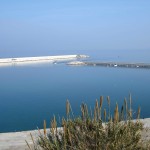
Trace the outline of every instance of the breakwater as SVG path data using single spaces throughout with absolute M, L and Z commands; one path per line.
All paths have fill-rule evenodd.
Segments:
M 92 66 L 96 66 L 111 67 L 116 67 L 131 68 L 145 68 L 150 69 L 150 64 L 144 63 L 130 63 L 116 62 L 85 62 L 79 61 L 76 61 L 68 63 L 68 65 L 83 65 Z
M 51 63 L 59 61 L 77 60 L 78 59 L 86 58 L 89 56 L 85 55 L 60 55 L 56 56 L 48 56 L 32 57 L 28 57 L 12 58 L 1 58 L 0 61 L 0 66 L 8 66 L 12 65 L 27 64 L 47 62 Z

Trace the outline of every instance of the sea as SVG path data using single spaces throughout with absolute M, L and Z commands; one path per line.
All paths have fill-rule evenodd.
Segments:
M 66 100 L 69 100 L 71 105 L 73 114 L 76 116 L 80 115 L 80 107 L 82 103 L 86 103 L 90 109 L 94 109 L 96 98 L 99 102 L 100 96 L 104 96 L 103 107 L 104 108 L 108 109 L 106 97 L 109 96 L 111 101 L 111 111 L 113 115 L 115 104 L 118 103 L 120 109 L 124 102 L 125 97 L 129 103 L 129 93 L 132 97 L 132 108 L 133 116 L 136 117 L 136 113 L 139 105 L 141 109 L 141 118 L 146 118 L 150 117 L 150 69 L 130 68 L 105 67 L 93 66 L 70 66 L 65 64 L 68 62 L 60 62 L 56 64 L 50 64 L 50 63 L 19 66 L 0 67 L 0 133 L 7 132 L 13 132 L 31 130 L 39 128 L 43 128 L 43 122 L 45 119 L 47 123 L 47 127 L 50 127 L 50 122 L 54 114 L 59 122 L 63 116 L 66 117 Z M 113 53 L 113 51 L 109 53 L 105 52 L 101 54 L 92 51 L 88 53 L 81 53 L 91 56 L 86 60 L 91 61 L 102 61 L 125 62 L 139 62 L 150 63 L 150 55 L 146 55 L 146 53 L 138 52 L 139 54 L 130 52 L 126 53 Z

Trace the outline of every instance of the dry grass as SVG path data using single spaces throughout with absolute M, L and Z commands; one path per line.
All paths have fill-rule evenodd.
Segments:
M 44 121 L 44 133 L 39 132 L 39 137 L 35 144 L 35 142 L 33 139 L 34 150 L 40 150 L 38 149 L 49 150 L 146 150 L 150 149 L 149 143 L 141 140 L 141 132 L 143 129 L 143 125 L 139 122 L 140 114 L 140 108 L 138 108 L 137 114 L 137 121 L 135 122 L 132 121 L 132 110 L 131 106 L 132 102 L 131 95 L 129 97 L 129 106 L 126 98 L 125 100 L 120 112 L 119 113 L 119 108 L 117 103 L 114 111 L 113 118 L 110 112 L 110 99 L 111 98 L 107 97 L 108 108 L 108 112 L 106 112 L 106 109 L 102 109 L 103 101 L 103 96 L 100 97 L 100 102 L 96 101 L 94 111 L 94 113 L 89 112 L 87 105 L 83 103 L 81 106 L 81 116 L 75 118 L 70 114 L 72 114 L 71 109 L 71 105 L 67 99 L 66 106 L 66 112 L 67 118 L 62 118 L 62 126 L 61 130 L 58 130 L 55 115 L 51 122 L 51 127 L 48 133 L 46 131 L 46 121 Z M 32 148 L 28 145 L 30 149 Z

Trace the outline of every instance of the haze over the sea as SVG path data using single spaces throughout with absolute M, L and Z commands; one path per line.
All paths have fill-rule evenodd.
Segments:
M 73 54 L 80 53 L 93 55 L 101 59 L 105 57 L 108 61 L 110 57 L 120 57 L 120 60 L 126 60 L 126 58 L 130 58 L 129 60 L 135 59 L 135 54 L 138 61 L 148 61 L 150 56 L 150 1 L 148 0 L 140 1 L 142 0 L 129 0 L 123 1 L 117 0 L 113 1 L 109 0 L 108 1 L 74 0 L 59 0 L 55 1 L 43 0 L 45 1 L 37 0 L 28 0 L 24 1 L 14 0 L 8 0 L 4 1 L 0 1 L 0 57 L 10 57 L 33 56 L 46 55 Z
M 55 113 L 56 117 L 66 116 L 65 108 L 66 98 L 70 101 L 74 115 L 80 114 L 80 107 L 81 103 L 85 103 L 92 108 L 95 104 L 95 100 L 100 98 L 101 94 L 104 98 L 103 107 L 107 108 L 106 96 L 110 96 L 111 102 L 111 110 L 114 109 L 117 101 L 119 110 L 124 102 L 125 97 L 129 100 L 128 94 L 132 93 L 132 113 L 136 117 L 137 108 L 141 106 L 141 118 L 150 117 L 150 113 L 149 109 L 150 103 L 150 69 L 142 69 L 136 64 L 136 69 L 126 68 L 119 68 L 118 62 L 137 62 L 150 63 L 150 0 L 109 0 L 105 1 L 95 0 L 21 0 L 0 0 L 0 58 L 13 57 L 30 57 L 35 56 L 58 55 L 83 54 L 91 56 L 85 60 L 93 62 L 100 61 L 114 61 L 113 67 L 101 67 L 82 65 L 84 66 L 77 66 L 65 65 L 69 61 L 54 62 L 33 64 L 25 63 L 21 58 L 20 64 L 16 63 L 19 59 L 9 59 L 11 63 L 4 63 L 0 68 L 0 132 L 8 132 L 30 130 L 43 127 L 43 120 L 49 121 Z

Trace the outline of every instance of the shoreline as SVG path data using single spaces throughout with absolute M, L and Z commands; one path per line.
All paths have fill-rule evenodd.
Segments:
M 38 135 L 38 130 L 29 130 L 29 131 L 13 132 L 4 133 L 0 133 L 0 150 L 23 150 L 28 149 L 26 144 L 25 140 L 27 140 L 29 144 L 32 144 L 32 139 L 31 141 L 30 133 L 36 138 Z M 150 130 L 146 130 L 149 129 L 150 129 L 150 118 L 146 118 L 144 119 L 140 119 L 140 121 L 144 124 L 144 128 L 141 134 L 142 135 L 142 139 L 145 140 L 150 140 Z M 43 129 L 39 130 L 42 132 L 43 132 Z M 48 128 L 47 131 L 49 130 Z

